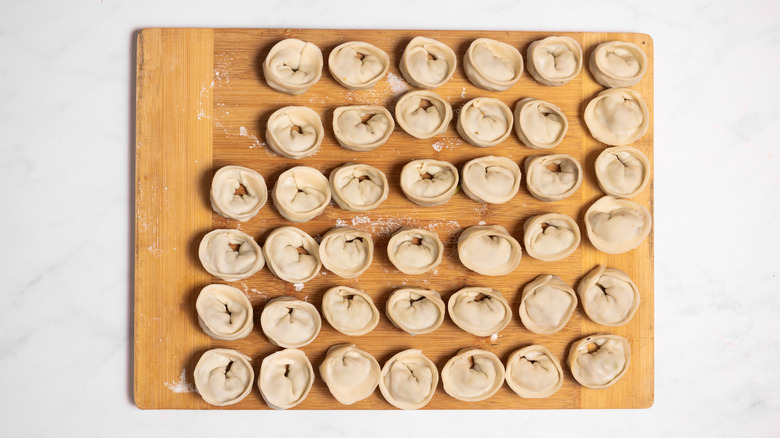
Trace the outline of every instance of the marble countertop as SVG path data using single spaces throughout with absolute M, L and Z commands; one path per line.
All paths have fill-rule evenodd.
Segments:
M 323 436 L 423 434 L 496 435 L 531 434 L 621 436 L 780 436 L 780 317 L 780 87 L 772 85 L 780 70 L 780 6 L 770 0 L 750 0 L 739 4 L 722 1 L 607 2 L 572 0 L 558 2 L 464 1 L 327 2 L 191 1 L 99 1 L 65 2 L 46 0 L 37 2 L 5 2 L 0 20 L 0 149 L 0 190 L 6 213 L 0 217 L 3 247 L 0 323 L 0 401 L 4 433 L 13 436 L 202 436 L 235 430 L 238 436 L 279 435 Z M 140 411 L 132 402 L 132 165 L 134 32 L 144 27 L 289 27 L 547 30 L 554 31 L 631 31 L 651 34 L 655 45 L 655 241 L 656 256 L 655 405 L 644 411 L 484 411 L 469 413 L 442 411 L 305 412 L 262 412 Z

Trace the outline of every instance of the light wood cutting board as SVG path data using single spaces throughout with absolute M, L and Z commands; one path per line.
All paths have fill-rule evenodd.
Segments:
M 510 325 L 495 337 L 479 338 L 459 330 L 449 318 L 432 334 L 413 337 L 393 327 L 383 314 L 377 329 L 356 339 L 340 334 L 325 323 L 315 342 L 303 348 L 316 370 L 329 345 L 350 342 L 373 354 L 381 364 L 400 350 L 418 347 L 440 367 L 461 348 L 472 346 L 494 351 L 503 361 L 516 349 L 536 342 L 547 346 L 564 365 L 565 385 L 550 398 L 534 400 L 520 398 L 505 384 L 495 396 L 483 402 L 467 403 L 452 399 L 440 386 L 426 409 L 513 409 L 648 408 L 654 401 L 653 233 L 636 249 L 621 255 L 607 255 L 596 250 L 585 237 L 583 214 L 602 195 L 594 174 L 594 159 L 604 147 L 590 136 L 581 117 L 587 102 L 603 89 L 587 70 L 587 60 L 596 44 L 612 40 L 631 41 L 644 48 L 650 65 L 636 89 L 653 112 L 653 43 L 649 35 L 629 33 L 557 33 L 577 39 L 585 53 L 584 68 L 577 78 L 562 87 L 545 87 L 535 82 L 526 70 L 516 86 L 502 93 L 481 90 L 468 82 L 462 67 L 463 54 L 473 38 L 490 37 L 511 44 L 525 56 L 530 42 L 554 34 L 541 32 L 275 29 L 145 29 L 138 34 L 137 55 L 134 391 L 136 405 L 145 409 L 213 409 L 192 390 L 192 371 L 202 352 L 215 347 L 235 348 L 250 356 L 256 372 L 263 357 L 277 350 L 261 333 L 258 318 L 267 299 L 286 294 L 307 300 L 319 308 L 324 291 L 337 284 L 365 288 L 383 313 L 385 300 L 393 290 L 406 285 L 434 289 L 446 299 L 463 286 L 491 286 L 506 295 L 514 314 Z M 582 187 L 567 200 L 547 203 L 532 198 L 523 182 L 517 196 L 504 205 L 477 204 L 460 191 L 447 205 L 423 209 L 408 201 L 398 186 L 400 167 L 415 158 L 434 158 L 448 161 L 460 168 L 467 160 L 486 155 L 508 156 L 522 166 L 526 157 L 547 153 L 525 148 L 513 133 L 504 144 L 487 149 L 470 146 L 457 135 L 454 119 L 445 133 L 430 140 L 416 140 L 397 127 L 387 143 L 372 152 L 358 153 L 339 148 L 331 129 L 333 108 L 350 104 L 380 104 L 392 110 L 397 97 L 409 89 L 397 67 L 405 44 L 418 34 L 437 39 L 457 51 L 459 66 L 453 78 L 435 91 L 446 98 L 456 112 L 466 101 L 479 96 L 496 97 L 513 108 L 519 99 L 532 96 L 558 104 L 569 118 L 569 130 L 562 144 L 552 151 L 577 157 L 586 172 Z M 271 229 L 288 224 L 274 209 L 270 200 L 255 218 L 243 224 L 212 214 L 208 195 L 212 174 L 223 165 L 243 165 L 262 173 L 270 189 L 281 172 L 296 165 L 312 166 L 326 173 L 345 162 L 364 162 L 386 172 L 391 186 L 390 197 L 376 210 L 366 213 L 349 213 L 331 204 L 321 216 L 298 226 L 315 237 L 336 226 L 351 226 L 371 232 L 377 245 L 373 264 L 359 279 L 343 280 L 323 269 L 319 276 L 298 288 L 273 276 L 267 268 L 246 280 L 232 283 L 246 292 L 255 309 L 255 329 L 246 339 L 229 342 L 212 340 L 199 329 L 194 303 L 202 286 L 222 282 L 206 273 L 197 259 L 197 247 L 202 237 L 213 228 L 238 228 L 255 237 L 261 246 Z M 617 328 L 601 327 L 588 319 L 579 305 L 567 327 L 554 335 L 536 335 L 523 327 L 516 313 L 522 288 L 539 274 L 556 274 L 574 288 L 581 277 L 599 263 L 626 271 L 641 288 L 641 306 L 629 324 Z M 326 59 L 332 48 L 348 40 L 365 40 L 385 50 L 391 57 L 390 75 L 370 90 L 352 92 L 336 84 L 325 67 L 321 80 L 300 97 L 273 92 L 264 82 L 261 65 L 272 45 L 289 36 L 318 44 Z M 577 252 L 560 262 L 541 262 L 525 254 L 518 269 L 505 277 L 486 277 L 468 270 L 459 263 L 454 247 L 460 230 L 482 222 L 502 225 L 521 242 L 523 222 L 531 216 L 548 212 L 566 213 L 578 220 L 584 238 Z M 632 347 L 631 367 L 621 381 L 606 390 L 583 389 L 572 377 L 565 360 L 572 342 L 596 332 L 626 336 Z M 318 155 L 295 161 L 271 154 L 264 144 L 265 121 L 275 109 L 292 104 L 311 107 L 321 115 L 327 133 Z M 435 272 L 417 276 L 403 275 L 388 262 L 385 248 L 390 235 L 399 228 L 410 225 L 432 229 L 445 244 L 444 260 Z M 348 407 L 336 402 L 318 375 L 310 394 L 296 409 L 394 409 L 377 390 L 371 397 Z M 237 405 L 221 409 L 268 409 L 255 385 L 250 395 Z M 635 144 L 653 161 L 653 116 L 647 134 Z M 635 200 L 653 212 L 653 179 Z

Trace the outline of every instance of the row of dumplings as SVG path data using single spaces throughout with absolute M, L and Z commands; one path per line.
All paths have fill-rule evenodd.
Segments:
M 522 324 L 531 332 L 542 335 L 550 335 L 562 330 L 569 321 L 579 301 L 590 319 L 599 324 L 612 327 L 624 325 L 629 322 L 639 307 L 640 292 L 634 283 L 624 271 L 599 265 L 581 279 L 576 292 L 558 277 L 550 274 L 542 274 L 524 287 L 518 312 Z M 447 313 L 460 329 L 476 336 L 491 336 L 506 328 L 512 317 L 511 307 L 501 292 L 488 287 L 465 287 L 454 293 L 445 304 L 439 293 L 433 290 L 414 288 L 403 288 L 393 291 L 386 301 L 385 314 L 393 325 L 413 336 L 432 333 L 440 327 Z M 199 325 L 206 334 L 217 340 L 235 340 L 245 338 L 253 329 L 253 306 L 239 289 L 227 285 L 213 284 L 202 288 L 196 302 Z M 305 301 L 289 296 L 281 296 L 267 302 L 260 316 L 261 330 L 272 344 L 286 348 L 299 348 L 314 342 L 321 329 L 321 317 L 315 306 Z M 360 336 L 370 332 L 378 325 L 380 314 L 371 296 L 361 289 L 337 285 L 327 290 L 322 299 L 322 313 L 330 325 L 339 332 L 349 336 Z
M 373 210 L 386 200 L 389 194 L 389 185 L 385 173 L 371 165 L 348 163 L 333 169 L 328 179 L 317 169 L 298 165 L 280 174 L 271 192 L 271 197 L 278 212 L 290 222 L 306 222 L 321 214 L 332 199 L 344 210 L 361 212 Z M 444 205 L 454 196 L 460 186 L 469 198 L 480 203 L 500 204 L 508 202 L 518 193 L 522 177 L 522 173 L 517 163 L 506 157 L 484 156 L 466 162 L 460 171 L 449 162 L 430 159 L 413 160 L 404 166 L 400 175 L 400 189 L 411 202 L 426 207 Z M 217 171 L 212 179 L 210 198 L 213 210 L 222 216 L 244 222 L 255 216 L 266 203 L 268 191 L 264 178 L 257 172 L 242 166 L 224 166 Z M 525 175 L 527 188 L 534 197 L 543 201 L 559 201 L 571 196 L 582 185 L 583 169 L 576 159 L 566 154 L 552 154 L 525 158 Z M 631 147 L 606 148 L 595 161 L 596 177 L 604 192 L 615 198 L 629 198 L 637 195 L 645 188 L 649 180 L 649 160 L 638 149 Z
M 267 264 L 272 274 L 289 283 L 304 283 L 318 275 L 322 266 L 342 278 L 356 278 L 367 270 L 373 261 L 374 249 L 373 238 L 368 232 L 347 227 L 337 227 L 328 231 L 319 243 L 305 231 L 291 226 L 284 226 L 273 230 L 267 237 L 263 248 L 248 234 L 238 230 L 218 229 L 207 233 L 200 242 L 198 253 L 202 265 L 207 272 L 226 281 L 238 281 L 252 276 Z M 651 220 L 648 210 L 630 201 L 605 197 L 598 201 L 586 212 L 585 221 L 589 240 L 597 249 L 614 255 L 636 248 L 650 232 Z M 509 274 L 519 266 L 522 255 L 522 245 L 501 225 L 476 225 L 467 228 L 459 235 L 456 254 L 463 265 L 474 272 L 489 276 L 500 276 Z M 546 262 L 562 260 L 572 254 L 581 242 L 580 230 L 574 219 L 561 213 L 548 213 L 531 217 L 524 222 L 523 241 L 526 252 L 533 258 Z M 436 233 L 422 228 L 403 227 L 394 233 L 387 244 L 388 259 L 401 272 L 411 275 L 419 275 L 436 269 L 442 261 L 445 246 Z
M 464 140 L 477 147 L 493 147 L 505 141 L 513 130 L 524 145 L 533 149 L 550 149 L 561 143 L 568 129 L 568 121 L 562 110 L 552 103 L 533 98 L 524 98 L 516 103 L 514 114 L 506 104 L 496 98 L 478 97 L 467 102 L 461 107 L 457 121 L 457 131 Z M 621 146 L 629 144 L 644 136 L 649 124 L 649 110 L 639 94 L 629 89 L 610 89 L 601 93 L 587 105 L 584 115 L 585 122 L 594 138 L 608 145 Z M 273 151 L 287 158 L 299 159 L 311 156 L 317 153 L 324 138 L 324 130 L 320 115 L 310 108 L 302 106 L 289 106 L 276 110 L 266 122 L 266 142 Z M 346 149 L 359 152 L 370 151 L 386 143 L 395 127 L 394 118 L 385 107 L 373 105 L 353 105 L 336 108 L 333 113 L 333 131 L 339 144 Z M 431 91 L 420 90 L 406 93 L 395 104 L 395 117 L 399 126 L 411 136 L 421 139 L 432 138 L 446 131 L 453 116 L 452 107 L 444 98 Z
M 303 94 L 321 78 L 324 61 L 321 50 L 315 44 L 291 38 L 280 41 L 272 47 L 263 64 L 265 80 L 270 87 L 277 91 L 294 95 Z M 511 45 L 490 38 L 478 38 L 471 43 L 464 55 L 464 69 L 468 78 L 475 86 L 492 91 L 503 91 L 512 87 L 520 78 L 524 69 L 523 58 L 519 51 Z M 351 90 L 370 89 L 389 72 L 390 58 L 386 52 L 367 42 L 351 41 L 335 47 L 329 54 L 328 67 L 333 78 L 341 85 Z M 432 89 L 442 86 L 453 76 L 457 65 L 457 56 L 450 47 L 434 39 L 418 36 L 408 43 L 401 56 L 399 69 L 407 81 L 417 88 Z M 534 42 L 529 46 L 527 54 L 529 72 L 537 82 L 549 86 L 561 86 L 575 78 L 581 70 L 583 62 L 583 49 L 573 38 L 561 36 L 552 36 Z M 647 68 L 647 58 L 643 50 L 633 43 L 614 41 L 598 45 L 593 51 L 589 61 L 590 70 L 597 82 L 607 87 L 630 87 L 639 82 Z
M 420 409 L 432 399 L 439 382 L 439 373 L 435 364 L 418 349 L 408 349 L 395 354 L 380 368 L 378 361 L 369 353 L 351 344 L 338 344 L 330 347 L 318 370 L 332 395 L 341 403 L 349 405 L 369 397 L 377 387 L 388 402 L 399 409 Z M 477 348 L 464 348 L 446 362 L 441 371 L 442 386 L 446 393 L 458 400 L 469 402 L 483 401 L 493 396 L 506 381 L 509 387 L 522 398 L 544 398 L 556 393 L 563 383 L 563 370 L 556 356 L 542 345 L 529 345 L 510 354 L 505 366 L 495 353 Z M 194 380 L 197 391 L 207 403 L 218 406 L 232 405 L 244 399 L 251 390 L 255 375 L 249 357 L 233 349 L 211 349 L 202 354 L 194 370 Z M 606 388 L 617 383 L 628 370 L 631 352 L 627 339 L 617 335 L 593 335 L 575 342 L 569 351 L 567 363 L 575 380 L 585 387 L 596 389 Z M 315 378 L 314 369 L 303 350 L 288 348 L 263 357 L 257 376 L 257 387 L 268 406 L 274 409 L 289 409 L 301 403 L 309 393 Z

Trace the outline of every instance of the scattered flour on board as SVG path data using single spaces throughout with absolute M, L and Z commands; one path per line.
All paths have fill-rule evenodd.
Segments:
M 486 222 L 482 220 L 478 222 L 478 225 L 486 225 Z
M 150 253 L 156 258 L 160 258 L 163 253 L 159 246 L 159 236 L 157 236 L 157 239 L 147 248 Z
M 175 380 L 171 382 L 165 382 L 164 385 L 169 388 L 172 392 L 177 393 L 182 393 L 195 392 L 193 385 L 187 381 L 186 376 L 186 369 L 183 369 L 181 374 L 179 380 Z
M 497 341 L 499 337 L 498 333 L 494 333 L 490 338 L 490 342 L 494 344 L 498 342 Z
M 413 225 L 413 220 L 409 217 L 391 217 L 393 218 L 377 217 L 373 218 L 369 216 L 357 216 L 350 221 L 355 227 L 369 232 L 379 238 L 388 236 L 403 226 Z
M 371 218 L 367 216 L 357 216 L 351 220 L 352 224 L 353 225 L 364 224 L 372 222 Z
M 465 98 L 466 96 L 466 88 L 464 87 L 463 86 L 462 91 L 460 95 L 461 98 Z
M 432 148 L 438 152 L 442 151 L 444 149 L 451 150 L 464 144 L 462 140 L 458 138 L 446 137 L 440 139 L 432 145 Z
M 344 220 L 339 218 L 339 219 L 336 220 L 336 226 L 339 227 L 343 227 L 347 226 L 347 222 Z
M 304 283 L 297 283 L 293 285 L 293 287 L 296 292 L 300 292 L 304 287 Z
M 253 143 L 249 145 L 250 150 L 251 149 L 259 148 L 266 145 L 265 143 L 260 141 L 254 134 L 249 134 L 247 128 L 242 125 L 239 129 L 239 134 L 241 137 L 245 137 L 253 141 Z
M 448 229 L 455 229 L 460 228 L 459 222 L 452 220 L 448 221 L 439 221 L 430 223 L 427 227 L 429 230 L 434 231 L 441 227 L 444 227 Z
M 223 70 L 215 69 L 214 71 L 214 75 L 216 78 L 217 84 L 221 86 L 224 81 L 224 84 L 229 86 L 230 81 L 230 77 L 228 72 Z
M 391 72 L 387 72 L 386 79 L 388 84 L 394 95 L 397 95 L 407 91 L 411 88 L 410 87 L 403 78 Z

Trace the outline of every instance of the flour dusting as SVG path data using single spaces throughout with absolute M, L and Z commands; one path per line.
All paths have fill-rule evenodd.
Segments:
M 466 88 L 464 87 L 463 86 L 462 91 L 460 95 L 461 98 L 465 98 L 466 96 Z
M 293 285 L 293 287 L 296 292 L 300 292 L 304 287 L 304 283 L 297 283 Z
M 394 95 L 398 95 L 407 91 L 411 88 L 410 87 L 403 78 L 391 72 L 387 72 L 386 79 L 388 84 Z
M 356 217 L 352 219 L 352 225 L 371 223 L 371 218 L 367 216 L 356 216 Z
M 241 126 L 239 129 L 239 136 L 247 138 L 253 142 L 249 146 L 250 149 L 254 149 L 264 147 L 265 143 L 260 141 L 256 135 L 250 134 L 245 126 Z
M 443 137 L 445 138 L 441 138 L 432 145 L 432 148 L 438 152 L 440 152 L 443 150 L 452 150 L 456 148 L 464 145 L 463 141 L 459 138 L 447 137 Z
M 478 222 L 478 225 L 486 225 L 486 222 L 482 220 Z
M 177 393 L 182 393 L 195 392 L 193 385 L 187 381 L 186 376 L 186 369 L 182 369 L 181 376 L 180 374 L 179 380 L 175 380 L 171 382 L 165 382 L 164 385 L 169 388 L 172 392 Z

